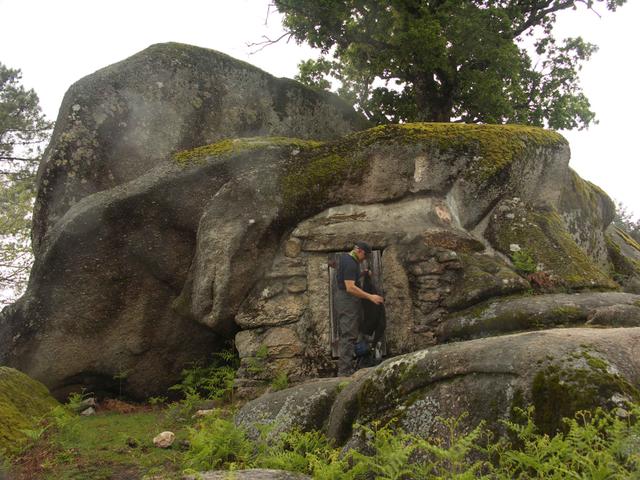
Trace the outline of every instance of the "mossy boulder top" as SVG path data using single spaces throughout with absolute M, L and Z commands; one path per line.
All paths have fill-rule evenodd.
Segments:
M 120 392 L 139 398 L 164 394 L 187 364 L 204 360 L 232 339 L 242 360 L 236 384 L 238 391 L 258 391 L 280 374 L 293 381 L 336 375 L 332 348 L 336 333 L 329 302 L 330 271 L 327 256 L 350 249 L 357 239 L 368 241 L 376 252 L 387 312 L 386 353 L 392 357 L 456 339 L 568 324 L 573 327 L 585 325 L 599 307 L 600 324 L 617 326 L 616 321 L 601 320 L 623 307 L 626 327 L 635 324 L 637 297 L 580 302 L 580 314 L 563 321 L 573 301 L 567 300 L 536 324 L 515 313 L 469 320 L 469 312 L 496 297 L 520 295 L 617 289 L 605 230 L 612 219 L 613 203 L 598 187 L 581 179 L 569 167 L 570 147 L 561 135 L 535 127 L 425 123 L 383 126 L 356 131 L 362 120 L 337 108 L 335 98 L 313 93 L 294 82 L 276 80 L 250 66 L 208 51 L 170 44 L 157 46 L 83 80 L 71 88 L 40 176 L 43 209 L 36 211 L 39 246 L 26 295 L 0 315 L 0 361 L 26 372 L 45 383 L 57 397 L 84 386 L 97 394 Z M 55 163 L 64 155 L 76 155 L 86 167 L 87 151 L 100 152 L 100 165 L 127 165 L 132 167 L 111 183 L 97 184 L 83 173 Z M 104 139 L 83 143 L 86 136 L 63 135 L 73 125 L 111 125 L 103 110 L 114 101 L 113 118 L 129 125 L 106 131 Z M 224 107 L 190 101 L 217 85 L 226 85 L 219 97 Z M 196 83 L 221 77 L 214 86 L 192 89 L 201 64 L 208 73 Z M 264 128 L 244 123 L 259 103 Z M 158 104 L 178 119 L 167 123 L 156 120 Z M 76 181 L 90 187 L 68 203 Z M 518 251 L 532 271 L 524 272 L 513 256 Z M 261 94 L 242 86 L 244 81 L 262 84 Z M 82 103 L 84 96 L 102 100 Z
M 14 369 L 0 366 L 0 453 L 13 453 L 18 450 L 27 438 L 22 430 L 26 430 L 38 428 L 40 420 L 59 404 L 49 393 L 46 387 L 41 383 Z

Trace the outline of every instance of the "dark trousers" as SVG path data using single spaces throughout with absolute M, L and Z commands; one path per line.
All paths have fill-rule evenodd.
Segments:
M 362 303 L 360 299 L 349 294 L 346 291 L 338 289 L 335 299 L 335 303 L 339 332 L 338 355 L 339 353 L 338 366 L 338 376 L 345 376 L 351 375 L 355 370 L 354 358 L 356 340 L 357 342 L 362 316 Z

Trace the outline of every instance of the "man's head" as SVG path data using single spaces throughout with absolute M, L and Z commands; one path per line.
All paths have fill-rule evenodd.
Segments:
M 371 254 L 372 250 L 369 244 L 363 241 L 359 241 L 357 242 L 356 242 L 354 247 L 354 251 L 358 257 L 359 261 L 361 262 L 365 259 L 367 255 Z

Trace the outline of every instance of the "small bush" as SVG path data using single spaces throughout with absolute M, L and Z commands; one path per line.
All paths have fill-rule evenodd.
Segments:
M 536 262 L 530 252 L 526 248 L 512 253 L 511 257 L 512 261 L 516 270 L 517 271 L 522 274 L 530 274 L 536 272 L 537 268 Z
M 277 391 L 285 389 L 289 387 L 289 382 L 288 375 L 284 372 L 279 372 L 272 380 L 270 384 L 272 391 Z

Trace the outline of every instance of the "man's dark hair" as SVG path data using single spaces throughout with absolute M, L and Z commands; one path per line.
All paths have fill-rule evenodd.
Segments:
M 369 244 L 363 241 L 359 241 L 355 243 L 355 245 L 356 247 L 364 251 L 368 254 L 371 254 L 372 250 Z

